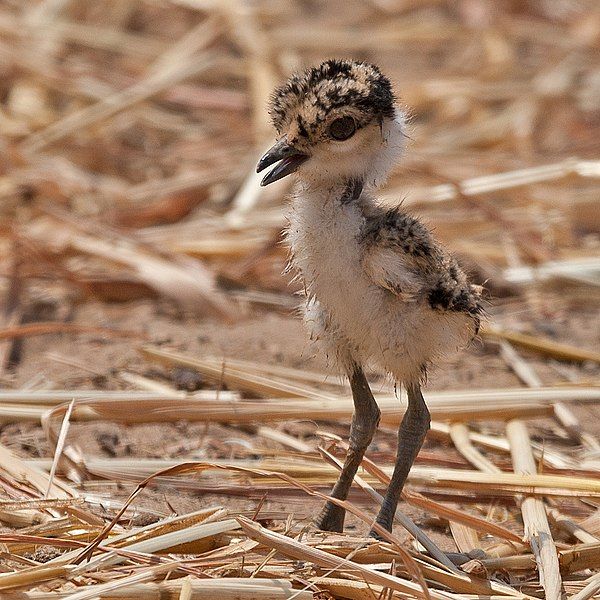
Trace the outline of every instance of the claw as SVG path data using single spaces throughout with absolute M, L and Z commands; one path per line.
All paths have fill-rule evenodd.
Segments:
M 315 521 L 315 525 L 320 531 L 343 532 L 345 514 L 345 510 L 339 506 L 329 502 L 328 501 Z

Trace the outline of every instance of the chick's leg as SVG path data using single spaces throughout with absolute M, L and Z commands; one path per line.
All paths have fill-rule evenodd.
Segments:
M 430 414 L 422 395 L 420 387 L 417 383 L 407 385 L 408 408 L 399 427 L 397 454 L 394 472 L 379 513 L 376 522 L 387 530 L 391 532 L 393 519 L 404 484 L 415 459 L 422 445 L 427 432 L 430 426 Z
M 355 365 L 349 376 L 352 391 L 354 406 L 354 412 L 351 424 L 349 444 L 349 449 L 341 472 L 331 494 L 334 498 L 345 500 L 348 494 L 353 480 L 367 448 L 373 437 L 380 419 L 380 411 L 372 394 L 365 376 L 361 368 Z M 344 509 L 328 501 L 314 523 L 319 529 L 327 531 L 343 531 L 345 513 Z

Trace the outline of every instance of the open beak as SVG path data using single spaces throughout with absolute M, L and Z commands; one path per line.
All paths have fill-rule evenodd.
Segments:
M 290 146 L 284 138 L 274 145 L 262 156 L 257 165 L 257 174 L 273 164 L 278 163 L 272 170 L 265 175 L 261 182 L 261 186 L 265 186 L 278 180 L 296 171 L 303 162 L 308 159 L 308 155 L 302 153 L 292 146 Z

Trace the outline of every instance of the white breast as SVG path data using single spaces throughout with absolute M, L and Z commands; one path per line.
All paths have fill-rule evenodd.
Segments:
M 287 235 L 292 251 L 294 264 L 301 272 L 310 294 L 316 295 L 321 301 L 331 305 L 330 308 L 341 310 L 347 303 L 341 301 L 349 293 L 353 296 L 360 294 L 356 286 L 361 284 L 362 272 L 361 262 L 362 256 L 358 238 L 364 221 L 360 211 L 356 210 L 352 204 L 343 205 L 336 200 L 304 196 L 294 201 L 289 219 L 290 223 Z
M 311 329 L 322 337 L 325 332 L 328 343 L 336 345 L 336 354 L 345 367 L 349 359 L 348 352 L 353 360 L 364 363 L 373 358 L 381 363 L 382 359 L 379 343 L 380 337 L 373 329 L 385 311 L 386 291 L 372 284 L 362 265 L 363 251 L 359 238 L 364 222 L 364 218 L 356 203 L 341 204 L 338 199 L 341 195 L 340 190 L 331 190 L 329 198 L 321 193 L 304 193 L 293 201 L 287 238 L 292 250 L 294 266 L 301 272 L 309 298 L 317 299 L 319 304 L 310 303 L 307 320 L 316 323 Z

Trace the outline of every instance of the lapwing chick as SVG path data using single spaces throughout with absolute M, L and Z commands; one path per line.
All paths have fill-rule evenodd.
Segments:
M 403 152 L 405 117 L 397 105 L 389 79 L 374 65 L 347 60 L 330 60 L 292 77 L 272 94 L 270 112 L 278 140 L 258 163 L 257 172 L 275 165 L 261 181 L 264 186 L 295 172 L 297 179 L 286 235 L 291 251 L 291 265 L 303 280 L 306 293 L 304 316 L 312 335 L 326 345 L 327 352 L 350 379 L 354 405 L 348 452 L 340 476 L 331 494 L 335 499 L 346 499 L 350 486 L 379 422 L 380 412 L 362 369 L 369 364 L 379 365 L 407 390 L 408 406 L 398 431 L 397 456 L 393 475 L 376 522 L 390 531 L 402 488 L 430 425 L 430 415 L 420 390 L 429 365 L 441 356 L 467 344 L 478 332 L 482 312 L 481 289 L 471 284 L 453 257 L 437 242 L 423 224 L 400 207 L 381 207 L 373 194 Z M 344 509 L 328 501 L 315 523 L 322 530 L 343 531 Z

